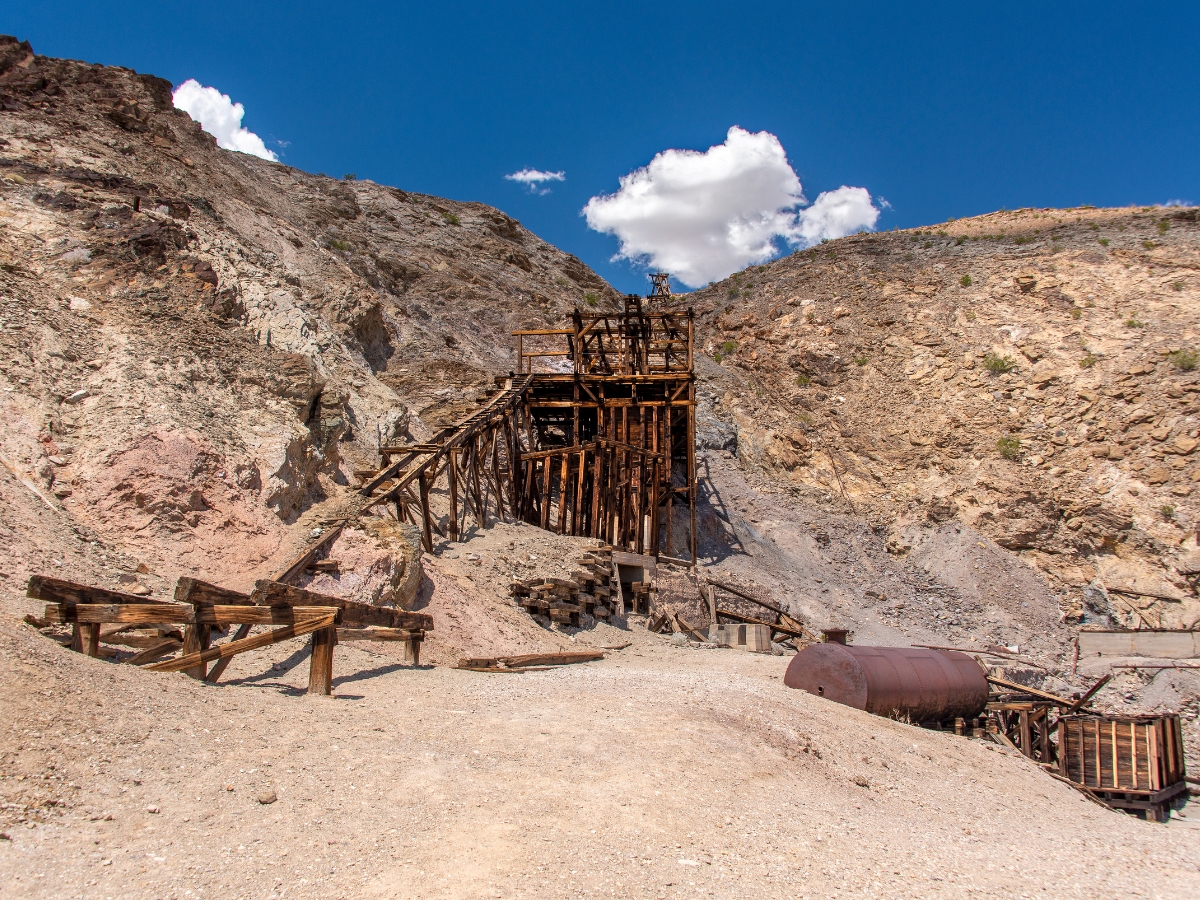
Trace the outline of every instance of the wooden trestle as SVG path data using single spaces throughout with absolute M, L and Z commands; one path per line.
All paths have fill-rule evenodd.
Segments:
M 692 312 L 646 312 L 639 297 L 629 296 L 623 314 L 573 315 L 569 328 L 515 332 L 518 371 L 497 380 L 500 389 L 477 411 L 422 444 L 381 447 L 382 468 L 362 475 L 363 510 L 383 504 L 394 505 L 396 516 L 422 528 L 426 550 L 431 550 L 433 532 L 460 541 L 468 511 L 479 528 L 488 528 L 489 519 L 521 520 L 558 533 L 597 538 L 617 548 L 660 556 L 684 555 L 694 564 L 696 533 L 695 391 Z M 444 527 L 430 511 L 430 492 L 438 488 L 448 496 L 449 512 Z M 685 546 L 676 548 L 677 531 L 686 532 Z

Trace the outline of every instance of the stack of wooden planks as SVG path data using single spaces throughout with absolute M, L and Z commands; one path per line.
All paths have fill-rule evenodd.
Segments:
M 580 568 L 568 579 L 548 577 L 513 581 L 509 587 L 516 603 L 532 615 L 541 615 L 553 622 L 579 627 L 581 614 L 586 614 L 602 620 L 609 620 L 612 616 L 622 614 L 619 589 L 614 589 L 611 559 L 612 548 L 601 548 L 583 554 L 576 560 Z
M 431 616 L 356 602 L 306 591 L 274 580 L 259 580 L 248 595 L 191 578 L 179 578 L 172 601 L 163 601 L 37 575 L 28 581 L 27 596 L 47 602 L 44 622 L 72 626 L 71 647 L 90 656 L 101 656 L 101 641 L 137 627 L 181 626 L 184 639 L 163 636 L 127 661 L 155 671 L 183 671 L 192 677 L 215 684 L 234 656 L 299 636 L 313 634 L 309 692 L 328 695 L 332 689 L 333 648 L 339 641 L 356 640 L 404 641 L 414 665 L 418 664 L 421 643 L 434 625 Z M 214 644 L 213 639 L 236 625 L 236 629 L 226 642 Z M 102 625 L 120 625 L 117 632 L 101 633 Z M 255 626 L 269 626 L 271 630 L 254 635 L 249 634 Z

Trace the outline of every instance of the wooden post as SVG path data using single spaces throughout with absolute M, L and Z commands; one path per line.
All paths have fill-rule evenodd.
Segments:
M 1030 714 L 1028 710 L 1021 710 L 1019 714 L 1021 751 L 1025 755 L 1032 758 L 1032 735 L 1030 719 Z
M 547 530 L 549 526 L 551 491 L 552 467 L 553 457 L 547 457 L 543 462 L 542 485 L 542 494 L 540 502 L 540 519 L 539 524 L 542 529 Z
M 457 542 L 459 538 L 458 525 L 458 479 L 457 448 L 450 450 L 447 455 L 448 463 L 447 476 L 449 487 L 450 509 L 450 518 L 448 532 L 450 540 Z
M 100 624 L 96 623 L 85 623 L 80 626 L 81 649 L 83 653 L 90 657 L 99 657 L 99 648 Z
M 185 630 L 182 655 L 201 652 L 208 649 L 211 635 L 211 627 L 206 624 L 187 626 Z M 185 674 L 194 679 L 204 680 L 207 674 L 207 663 L 202 662 L 195 667 L 185 670 Z
M 429 484 L 427 472 L 422 470 L 418 476 L 421 509 L 422 513 L 423 537 L 425 552 L 432 553 L 433 549 L 432 540 L 432 520 L 429 505 Z
M 332 692 L 333 653 L 337 640 L 337 630 L 334 625 L 312 632 L 310 670 L 308 693 L 329 696 Z
M 559 504 L 557 533 L 562 534 L 566 532 L 570 478 L 570 452 L 563 452 L 559 481 Z

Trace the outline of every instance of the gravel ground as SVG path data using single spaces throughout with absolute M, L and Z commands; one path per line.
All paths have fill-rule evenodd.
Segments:
M 305 697 L 306 652 L 300 641 L 237 658 L 225 686 L 203 686 L 184 677 L 134 670 L 68 653 L 29 629 L 2 625 L 3 815 L 8 840 L 0 841 L 0 880 L 4 897 L 64 897 L 721 897 L 814 895 L 900 897 L 1195 897 L 1200 889 L 1200 831 L 1182 821 L 1159 826 L 1105 811 L 1019 758 L 991 746 L 872 717 L 781 686 L 787 658 L 678 647 L 636 628 L 626 635 L 633 645 L 597 663 L 528 674 L 488 675 L 442 667 L 411 669 L 394 652 L 338 647 L 334 698 Z M 577 634 L 576 645 L 610 640 L 606 632 Z

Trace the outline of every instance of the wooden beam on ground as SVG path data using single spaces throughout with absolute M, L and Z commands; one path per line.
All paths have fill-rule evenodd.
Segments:
M 533 666 L 558 666 L 600 660 L 606 656 L 603 651 L 564 651 L 555 653 L 517 655 L 492 658 L 471 658 L 459 660 L 459 667 L 473 669 L 488 668 L 505 668 L 512 669 Z
M 318 553 L 333 542 L 345 526 L 345 520 L 341 520 L 331 526 L 323 532 L 319 539 L 309 545 L 296 557 L 282 568 L 272 575 L 270 580 L 278 582 L 287 582 L 303 572 Z

